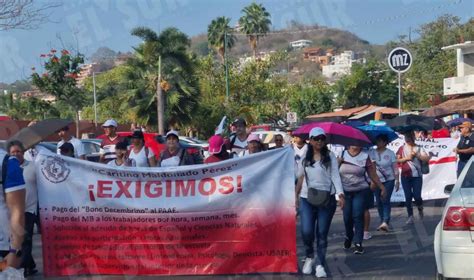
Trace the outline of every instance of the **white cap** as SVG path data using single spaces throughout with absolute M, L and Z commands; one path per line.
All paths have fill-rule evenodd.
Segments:
M 312 128 L 309 134 L 309 138 L 316 137 L 322 135 L 326 135 L 324 130 L 323 129 L 318 127 L 313 127 L 315 128 Z
M 178 131 L 174 130 L 170 130 L 170 131 L 166 133 L 166 138 L 168 138 L 168 136 L 173 135 L 177 137 L 179 140 L 179 135 Z
M 110 119 L 106 121 L 102 126 L 103 127 L 108 127 L 113 126 L 111 127 L 116 127 L 118 126 L 116 121 L 112 119 Z

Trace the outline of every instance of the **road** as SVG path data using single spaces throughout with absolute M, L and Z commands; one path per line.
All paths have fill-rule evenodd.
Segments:
M 436 269 L 433 251 L 433 244 L 434 230 L 440 220 L 445 200 L 438 200 L 425 202 L 425 216 L 423 220 L 416 219 L 414 224 L 410 226 L 405 226 L 406 216 L 406 210 L 402 207 L 396 207 L 392 209 L 392 231 L 388 233 L 374 231 L 378 223 L 378 216 L 375 209 L 371 210 L 372 219 L 373 239 L 363 242 L 366 251 L 364 255 L 355 255 L 349 250 L 342 249 L 344 237 L 344 227 L 342 219 L 342 213 L 339 209 L 335 215 L 330 231 L 328 252 L 327 256 L 329 269 L 328 273 L 331 278 L 336 279 L 346 278 L 355 279 L 433 279 Z M 206 279 L 217 280 L 253 280 L 262 279 L 266 280 L 295 279 L 315 279 L 315 275 L 287 274 L 258 274 L 252 275 L 204 276 L 176 276 L 172 277 L 166 276 L 159 277 L 127 276 L 65 277 L 49 279 L 92 279 L 96 280 L 145 279 L 183 279 L 202 280 Z M 44 279 L 42 273 L 41 241 L 39 235 L 35 235 L 35 248 L 33 254 L 40 269 L 40 273 L 28 279 Z M 299 266 L 301 268 L 304 255 L 304 250 L 298 227 L 297 250 L 298 254 Z

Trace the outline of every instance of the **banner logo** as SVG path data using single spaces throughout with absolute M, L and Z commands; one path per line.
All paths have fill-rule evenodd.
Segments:
M 48 156 L 42 163 L 41 171 L 45 178 L 52 183 L 61 183 L 67 179 L 71 171 L 66 162 L 62 159 L 58 157 Z

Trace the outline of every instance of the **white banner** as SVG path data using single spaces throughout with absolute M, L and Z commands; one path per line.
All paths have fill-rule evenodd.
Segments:
M 294 188 L 294 153 L 290 147 L 211 164 L 163 168 L 120 168 L 54 155 L 39 155 L 36 161 L 36 167 L 42 230 L 44 269 L 46 276 L 58 276 L 92 274 L 147 275 L 178 275 L 277 272 L 296 272 L 296 232 Z
M 418 140 L 415 143 L 420 146 L 428 153 L 432 156 L 430 162 L 430 173 L 423 176 L 422 198 L 425 200 L 446 198 L 448 197 L 444 192 L 444 187 L 449 184 L 454 184 L 456 181 L 456 154 L 452 151 L 457 145 L 459 140 L 451 138 L 437 138 L 435 139 L 426 139 L 422 141 Z M 392 193 L 391 201 L 396 202 L 405 201 L 404 193 L 401 185 L 400 190 Z M 389 144 L 388 148 L 396 153 L 398 150 L 404 143 L 404 139 L 397 139 Z

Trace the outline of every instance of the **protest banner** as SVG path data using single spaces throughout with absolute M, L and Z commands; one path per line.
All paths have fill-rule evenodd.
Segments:
M 417 140 L 416 144 L 423 148 L 428 153 L 432 156 L 429 164 L 430 168 L 429 174 L 423 175 L 422 198 L 425 200 L 446 198 L 449 196 L 444 193 L 444 187 L 449 184 L 454 184 L 456 181 L 456 155 L 453 150 L 457 145 L 459 140 L 451 138 L 436 138 L 432 139 Z M 396 153 L 400 147 L 404 145 L 404 141 L 402 137 L 392 142 L 386 147 L 388 148 Z M 398 192 L 393 192 L 391 199 L 392 202 L 398 202 L 405 201 L 404 193 L 401 185 Z
M 42 228 L 44 271 L 46 276 L 118 274 L 123 275 L 187 275 L 297 272 L 293 150 L 285 148 L 213 164 L 165 168 L 118 168 L 50 154 L 40 154 L 36 160 L 36 166 Z

